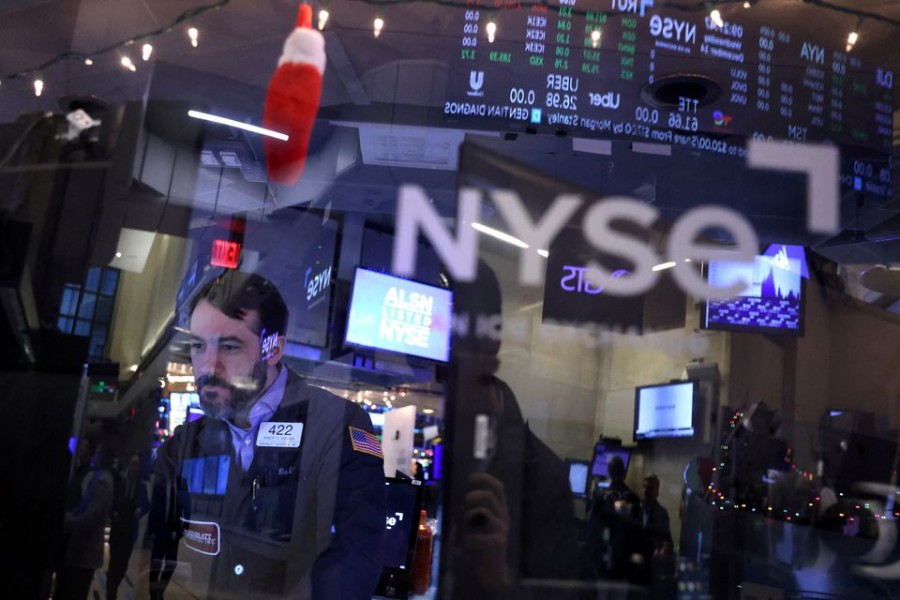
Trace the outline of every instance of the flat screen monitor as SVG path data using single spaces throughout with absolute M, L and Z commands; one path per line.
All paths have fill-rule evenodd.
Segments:
M 703 304 L 702 328 L 713 330 L 801 335 L 803 331 L 803 291 L 801 259 L 785 253 L 758 256 L 751 262 L 711 261 L 707 266 L 707 280 L 711 286 L 728 287 L 741 278 L 748 286 L 735 297 L 723 300 L 709 300 Z
M 396 352 L 444 362 L 449 359 L 450 326 L 452 294 L 449 290 L 412 281 L 357 267 L 350 303 L 345 341 L 349 343 Z
M 569 480 L 570 490 L 575 497 L 586 497 L 588 493 L 588 486 L 590 478 L 591 463 L 587 461 L 572 459 L 566 459 Z
M 635 393 L 635 419 L 634 440 L 646 439 L 692 437 L 694 433 L 694 411 L 695 381 L 684 381 L 666 384 L 638 387 Z
M 622 459 L 627 474 L 631 453 L 631 449 L 624 448 L 619 444 L 612 444 L 603 442 L 599 442 L 595 446 L 591 467 L 591 476 L 596 478 L 609 479 L 608 463 L 613 456 L 617 456 Z
M 422 496 L 422 481 L 386 477 L 386 533 L 384 545 L 385 552 L 382 573 L 374 595 L 395 598 L 406 598 L 409 594 L 409 575 L 414 555 Z

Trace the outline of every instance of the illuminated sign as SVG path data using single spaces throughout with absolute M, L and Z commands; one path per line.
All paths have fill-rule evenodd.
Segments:
M 213 241 L 210 263 L 213 266 L 223 267 L 233 269 L 238 268 L 241 250 L 241 243 L 234 241 L 217 239 Z

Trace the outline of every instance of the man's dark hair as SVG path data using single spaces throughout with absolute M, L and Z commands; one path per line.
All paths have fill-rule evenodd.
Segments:
M 625 467 L 623 459 L 619 455 L 614 455 L 609 459 L 608 466 L 608 473 L 611 480 L 616 481 L 623 481 L 625 477 Z
M 229 270 L 206 285 L 190 304 L 191 315 L 200 301 L 205 300 L 230 318 L 243 319 L 248 311 L 256 311 L 259 317 L 259 333 L 264 329 L 268 335 L 276 332 L 281 335 L 286 335 L 288 319 L 288 311 L 285 303 L 276 286 L 271 282 L 257 274 L 250 274 Z

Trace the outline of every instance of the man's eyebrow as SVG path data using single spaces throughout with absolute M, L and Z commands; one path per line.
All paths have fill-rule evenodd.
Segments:
M 224 336 L 216 338 L 216 337 L 210 338 L 217 340 L 218 343 L 226 342 L 229 343 L 239 343 L 243 344 L 244 340 L 236 336 Z M 207 339 L 191 332 L 190 337 L 192 341 L 207 341 Z

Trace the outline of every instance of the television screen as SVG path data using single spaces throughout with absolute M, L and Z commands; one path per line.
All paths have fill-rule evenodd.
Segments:
M 722 261 L 711 261 L 707 267 L 707 276 L 710 286 L 727 287 L 740 278 L 747 282 L 747 287 L 734 298 L 707 301 L 703 307 L 702 324 L 705 329 L 793 334 L 798 335 L 802 332 L 802 268 L 799 258 L 784 253 L 756 256 L 754 261 L 745 263 Z
M 569 483 L 572 494 L 579 497 L 585 497 L 587 493 L 590 469 L 590 463 L 586 461 L 571 459 L 566 459 L 568 469 Z
M 623 461 L 626 473 L 628 468 L 631 454 L 631 449 L 623 448 L 620 444 L 613 445 L 601 442 L 595 445 L 591 469 L 591 476 L 606 479 L 609 477 L 608 466 L 610 459 L 614 456 L 620 457 Z
M 635 409 L 635 424 L 634 439 L 690 437 L 694 435 L 693 421 L 695 381 L 684 381 L 675 383 L 641 387 L 636 388 Z
M 349 309 L 346 342 L 446 362 L 449 357 L 450 321 L 452 293 L 448 290 L 407 280 L 381 273 L 357 268 Z

